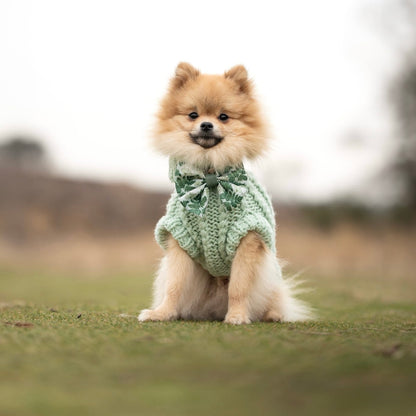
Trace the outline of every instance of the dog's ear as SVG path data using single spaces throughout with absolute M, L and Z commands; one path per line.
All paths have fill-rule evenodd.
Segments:
M 171 81 L 171 88 L 174 89 L 180 88 L 188 81 L 192 79 L 196 79 L 200 74 L 199 70 L 198 70 L 188 63 L 184 62 L 180 62 L 175 70 L 175 74 Z
M 240 91 L 247 94 L 250 94 L 252 90 L 252 84 L 248 77 L 248 73 L 246 69 L 243 65 L 238 65 L 233 67 L 229 70 L 224 73 L 225 78 L 233 80 L 238 86 Z

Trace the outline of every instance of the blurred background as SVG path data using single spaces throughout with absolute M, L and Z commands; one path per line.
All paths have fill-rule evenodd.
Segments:
M 153 240 L 153 228 L 163 212 L 172 187 L 167 178 L 167 160 L 155 154 L 149 146 L 149 132 L 157 105 L 178 62 L 187 61 L 207 73 L 220 73 L 234 65 L 244 63 L 254 80 L 267 117 L 272 122 L 273 146 L 267 157 L 250 166 L 270 191 L 277 210 L 279 256 L 289 262 L 291 269 L 328 277 L 356 275 L 372 278 L 414 279 L 415 260 L 416 168 L 416 0 L 273 1 L 213 1 L 201 3 L 180 0 L 151 2 L 79 0 L 69 2 L 1 0 L 0 7 L 0 265 L 1 269 L 36 269 L 87 273 L 97 275 L 105 272 L 151 270 L 162 253 Z

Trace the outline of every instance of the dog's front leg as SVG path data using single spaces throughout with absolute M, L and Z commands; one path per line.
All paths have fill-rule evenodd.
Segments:
M 186 285 L 187 280 L 191 278 L 194 272 L 194 262 L 185 251 L 181 248 L 176 240 L 171 236 L 168 243 L 168 247 L 166 257 L 163 266 L 159 272 L 166 275 L 160 276 L 156 279 L 156 285 L 161 285 L 161 287 L 156 287 L 154 291 L 163 291 L 162 300 L 153 310 L 146 309 L 141 312 L 138 318 L 139 321 L 160 321 L 173 320 L 179 318 L 179 306 L 182 294 Z
M 241 241 L 239 245 L 234 259 L 232 265 L 228 293 L 228 311 L 225 320 L 226 323 L 235 324 L 246 324 L 251 322 L 250 317 L 250 296 L 254 285 L 259 276 L 261 265 L 264 259 L 266 248 L 265 244 L 258 234 L 254 232 L 249 232 Z

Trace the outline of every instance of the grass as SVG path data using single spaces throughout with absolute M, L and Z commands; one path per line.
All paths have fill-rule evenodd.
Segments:
M 416 312 L 415 303 L 416 283 L 410 280 L 376 279 L 366 276 L 333 279 L 320 276 L 306 276 L 316 289 L 305 297 L 317 308 L 321 319 L 307 323 L 259 323 L 248 326 L 234 327 L 215 322 L 180 322 L 139 324 L 136 319 L 119 317 L 120 312 L 134 315 L 149 303 L 151 279 L 149 274 L 115 274 L 98 278 L 66 275 L 59 273 L 33 273 L 2 270 L 0 274 L 0 415 L 250 415 L 254 414 L 319 415 L 416 415 Z

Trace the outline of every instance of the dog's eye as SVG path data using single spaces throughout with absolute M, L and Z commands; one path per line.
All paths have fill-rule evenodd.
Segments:
M 191 119 L 195 119 L 199 117 L 198 113 L 194 112 L 192 112 L 188 115 Z
M 220 114 L 218 118 L 222 121 L 225 121 L 229 118 L 227 114 L 223 113 L 221 114 Z

